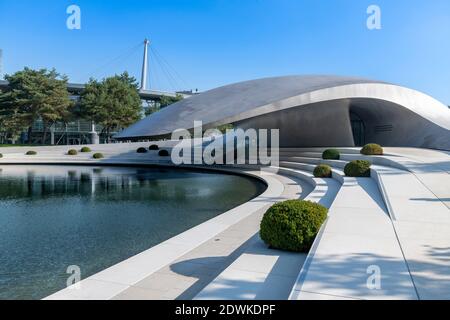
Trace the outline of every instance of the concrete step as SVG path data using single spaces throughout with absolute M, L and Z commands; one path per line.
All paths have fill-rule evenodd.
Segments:
M 359 154 L 361 148 L 359 147 L 354 148 L 348 147 L 317 147 L 315 148 L 280 148 L 280 152 L 311 152 L 318 153 L 322 154 L 324 150 L 331 149 L 336 149 L 340 151 L 341 153 L 352 154 Z
M 291 156 L 299 156 L 303 157 L 316 158 L 321 159 L 322 157 L 322 153 L 318 152 L 298 152 L 286 151 L 282 151 L 284 152 L 280 152 L 279 155 L 280 157 Z
M 311 172 L 313 172 L 317 165 L 318 164 L 311 164 L 296 162 L 285 161 L 281 161 L 280 163 L 280 167 L 284 167 L 288 168 L 305 170 Z M 343 171 L 332 167 L 332 178 L 340 182 L 341 184 L 344 183 L 344 179 L 345 175 Z
M 315 178 L 312 173 L 307 171 L 282 167 L 277 169 L 280 174 L 289 175 L 308 181 L 313 184 L 314 190 L 304 199 L 311 201 L 316 202 L 328 208 L 331 206 L 341 185 L 337 180 L 333 179 L 329 179 Z
M 316 165 L 321 164 L 325 164 L 338 168 L 344 168 L 348 161 L 342 160 L 326 160 L 315 158 L 308 157 L 294 156 L 290 156 L 286 157 L 280 157 L 280 162 L 294 162 L 312 164 Z
M 344 183 L 330 209 L 326 224 L 322 227 L 297 279 L 297 283 L 292 292 L 291 299 L 297 300 L 320 299 L 418 299 L 417 294 L 400 245 L 385 205 L 375 181 L 369 178 L 347 178 Z M 368 285 L 368 280 L 373 268 L 379 268 L 381 273 L 381 285 L 375 289 Z
M 260 240 L 258 233 L 253 238 L 250 246 L 228 267 L 203 289 L 194 299 L 199 300 L 220 300 L 279 299 L 285 299 L 290 295 L 285 291 L 294 285 L 298 274 L 307 255 L 270 249 Z M 281 175 L 292 176 L 314 184 L 314 190 L 304 199 L 319 203 L 330 208 L 341 186 L 336 180 L 315 178 L 309 170 L 306 164 L 305 170 L 283 167 L 269 167 Z M 229 287 L 228 283 L 244 282 L 249 284 Z

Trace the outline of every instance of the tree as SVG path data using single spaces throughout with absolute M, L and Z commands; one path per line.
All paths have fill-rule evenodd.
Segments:
M 55 122 L 66 119 L 69 115 L 72 104 L 67 89 L 67 77 L 61 76 L 53 69 L 49 71 L 46 69 L 35 70 L 28 68 L 23 68 L 25 69 L 12 75 L 6 75 L 5 78 L 9 83 L 9 89 L 0 94 L 0 121 L 3 127 L 14 140 L 15 136 L 26 128 L 28 128 L 28 143 L 31 143 L 32 126 L 35 121 L 42 120 L 43 124 L 43 129 L 42 142 L 44 143 L 49 129 Z
M 12 140 L 13 145 L 23 131 L 26 126 L 22 121 L 16 114 L 12 113 L 7 116 L 4 115 L 0 116 L 0 126 L 1 142 L 2 144 L 7 143 L 8 140 Z
M 92 79 L 87 83 L 85 89 L 82 93 L 79 107 L 79 111 L 81 116 L 103 126 L 103 133 L 105 133 L 109 142 L 110 133 L 113 128 L 122 128 L 130 125 L 140 119 L 142 111 L 141 101 L 138 92 L 138 85 L 135 79 L 129 76 L 127 72 L 123 72 L 125 73 L 104 79 L 100 82 L 96 80 Z
M 159 111 L 159 110 L 168 106 L 179 101 L 183 100 L 185 98 L 180 94 L 176 94 L 176 96 L 175 97 L 163 96 L 161 98 L 158 105 L 155 107 L 151 107 L 147 109 L 145 113 L 147 116 L 155 112 Z

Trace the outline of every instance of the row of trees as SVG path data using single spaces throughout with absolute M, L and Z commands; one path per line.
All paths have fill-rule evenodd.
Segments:
M 25 67 L 25 69 L 5 78 L 9 83 L 9 90 L 0 93 L 0 130 L 14 141 L 22 131 L 28 130 L 28 136 L 31 137 L 32 125 L 37 119 L 41 119 L 44 125 L 43 139 L 47 133 L 47 129 L 56 121 L 69 118 L 72 105 L 67 92 L 67 77 L 62 77 L 54 70 L 49 71 L 44 69 L 40 70 L 33 70 Z
M 87 83 L 85 89 L 82 93 L 79 101 L 72 101 L 67 90 L 67 77 L 61 75 L 54 70 L 35 70 L 26 68 L 14 74 L 5 76 L 5 78 L 9 83 L 9 89 L 0 92 L 0 131 L 9 139 L 15 141 L 23 131 L 28 131 L 28 143 L 31 142 L 32 127 L 37 120 L 41 120 L 43 124 L 42 141 L 46 142 L 46 137 L 51 127 L 57 122 L 67 123 L 80 118 L 95 122 L 103 127 L 103 132 L 108 138 L 112 130 L 128 126 L 140 119 L 142 112 L 142 106 L 138 91 L 138 85 L 135 79 L 125 72 L 122 74 L 107 78 L 100 81 L 92 79 Z M 173 103 L 170 100 L 167 104 Z
M 112 128 L 122 128 L 130 125 L 139 120 L 142 114 L 142 106 L 138 91 L 138 85 L 135 78 L 131 77 L 125 71 L 125 73 L 104 79 L 101 81 L 91 79 L 82 92 L 78 110 L 77 110 L 79 117 L 83 117 L 103 126 L 104 132 L 109 139 Z

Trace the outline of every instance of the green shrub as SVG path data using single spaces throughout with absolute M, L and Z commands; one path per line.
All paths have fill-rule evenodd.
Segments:
M 324 151 L 322 155 L 322 159 L 327 160 L 339 160 L 340 158 L 340 152 L 336 149 L 328 149 Z
M 37 152 L 35 151 L 28 151 L 27 150 L 26 155 L 30 156 L 33 155 L 37 155 Z
M 331 178 L 332 176 L 332 168 L 328 165 L 321 164 L 321 165 L 316 166 L 313 173 L 316 178 Z
M 143 147 L 141 147 L 137 149 L 137 153 L 146 153 L 147 151 L 147 149 Z
M 158 153 L 159 156 L 164 157 L 168 157 L 170 155 L 168 151 L 166 150 L 160 150 Z
M 95 153 L 93 156 L 94 159 L 100 159 L 104 158 L 104 155 L 101 153 Z
M 91 152 L 92 150 L 88 147 L 82 147 L 80 151 L 80 152 L 85 153 Z
M 352 161 L 345 166 L 344 171 L 346 176 L 351 177 L 370 177 L 370 171 L 371 163 L 370 161 L 362 160 L 354 160 L 356 161 Z
M 376 144 L 366 144 L 360 151 L 360 153 L 364 155 L 383 155 L 383 149 L 380 145 Z
M 77 150 L 73 149 L 71 149 L 66 153 L 69 155 L 77 155 L 78 154 Z
M 328 209 L 314 202 L 299 200 L 289 200 L 284 202 L 278 203 L 269 208 L 262 219 L 260 229 L 260 236 L 263 241 L 272 248 L 290 251 L 303 252 L 308 252 L 322 224 L 326 220 Z
M 3 154 L 0 153 L 0 158 L 3 158 Z
M 159 150 L 159 146 L 155 144 L 151 145 L 150 144 L 149 150 Z

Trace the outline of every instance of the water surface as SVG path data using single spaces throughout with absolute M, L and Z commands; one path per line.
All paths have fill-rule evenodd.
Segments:
M 263 192 L 266 186 L 259 181 L 246 177 L 217 173 L 158 168 L 98 167 L 64 166 L 15 166 L 0 166 L 0 299 L 40 299 L 65 287 L 67 278 L 67 268 L 73 265 L 80 266 L 82 279 L 132 256 L 241 204 Z

